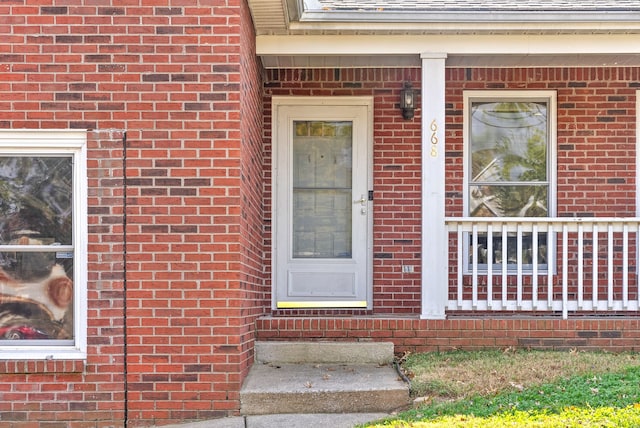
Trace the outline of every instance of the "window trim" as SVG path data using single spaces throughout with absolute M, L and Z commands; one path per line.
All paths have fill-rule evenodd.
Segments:
M 70 345 L 0 345 L 0 360 L 56 360 L 87 359 L 87 271 L 88 253 L 87 164 L 87 130 L 8 130 L 0 132 L 0 153 L 5 154 L 28 155 L 69 154 L 73 156 L 73 238 L 72 243 L 74 251 L 74 296 L 74 343 Z
M 471 103 L 477 101 L 491 102 L 496 101 L 542 101 L 547 102 L 548 116 L 547 178 L 548 184 L 548 218 L 556 217 L 557 213 L 557 116 L 557 92 L 552 90 L 470 90 L 463 93 L 463 210 L 464 216 L 469 216 L 469 191 L 471 179 L 471 163 L 470 130 L 471 122 L 470 117 Z M 469 244 L 465 244 L 463 248 L 463 260 L 469 260 Z M 464 274 L 471 274 L 471 268 L 468 263 L 464 263 Z M 532 274 L 532 269 L 525 269 L 524 273 Z M 469 236 L 464 236 L 465 242 L 469 243 Z M 546 269 L 537 271 L 541 274 L 546 273 Z M 486 273 L 488 269 L 484 268 L 480 271 Z

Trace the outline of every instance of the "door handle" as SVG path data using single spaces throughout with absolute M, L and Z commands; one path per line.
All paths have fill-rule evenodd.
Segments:
M 359 203 L 363 206 L 366 206 L 366 204 L 368 200 L 365 196 L 364 193 L 359 200 L 355 200 L 354 203 L 355 204 Z
M 364 194 L 363 194 L 359 200 L 355 200 L 354 203 L 355 204 L 359 203 L 361 206 L 362 207 L 361 210 L 360 209 L 362 215 L 366 215 L 367 209 L 367 202 L 368 200 Z

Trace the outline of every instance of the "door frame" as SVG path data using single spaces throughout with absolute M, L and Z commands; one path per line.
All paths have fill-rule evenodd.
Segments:
M 366 140 L 367 190 L 373 190 L 373 112 L 374 100 L 372 96 L 327 96 L 323 97 L 307 96 L 272 96 L 272 138 L 271 142 L 272 148 L 271 185 L 272 189 L 271 200 L 272 213 L 271 248 L 271 294 L 272 310 L 284 309 L 277 307 L 277 267 L 279 262 L 287 262 L 278 260 L 278 239 L 279 232 L 276 220 L 279 215 L 288 215 L 288 207 L 278 207 L 279 183 L 278 184 L 280 158 L 287 155 L 287 148 L 277 141 L 287 141 L 287 136 L 280 136 L 279 117 L 279 111 L 281 107 L 306 107 L 311 108 L 315 106 L 358 107 L 366 107 L 366 117 L 365 136 Z M 354 307 L 345 305 L 340 302 L 331 306 L 324 305 L 308 306 L 299 309 L 321 308 L 336 309 L 342 308 L 357 309 L 372 309 L 373 305 L 373 201 L 369 200 L 367 209 L 366 242 L 366 300 L 366 307 Z

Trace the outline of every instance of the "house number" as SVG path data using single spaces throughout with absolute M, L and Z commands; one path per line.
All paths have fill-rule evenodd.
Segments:
M 438 153 L 437 147 L 438 143 L 438 139 L 436 135 L 436 132 L 438 128 L 437 124 L 435 119 L 431 122 L 430 126 L 430 130 L 432 131 L 430 142 L 431 140 L 431 149 L 430 153 L 431 157 L 437 157 Z

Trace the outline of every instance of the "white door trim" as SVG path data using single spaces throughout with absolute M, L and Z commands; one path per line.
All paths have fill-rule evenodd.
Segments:
M 281 131 L 279 112 L 281 107 L 328 106 L 345 107 L 360 106 L 366 108 L 366 137 L 367 157 L 366 161 L 367 169 L 367 190 L 373 190 L 373 97 L 362 97 L 340 96 L 333 97 L 287 96 L 274 96 L 272 100 L 272 237 L 272 310 L 278 309 L 277 278 L 279 263 L 287 263 L 287 260 L 279 260 L 278 247 L 280 243 L 278 238 L 283 231 L 278 230 L 278 216 L 288 216 L 288 210 L 282 199 L 283 191 L 279 188 L 280 174 L 288 171 L 280 171 L 281 157 L 288 155 L 278 141 L 288 137 L 280 135 Z M 358 306 L 362 309 L 371 309 L 373 304 L 373 202 L 368 202 L 367 215 L 366 252 L 367 256 L 366 271 L 366 298 Z M 305 306 L 309 308 L 313 307 L 346 308 L 351 306 L 342 302 L 318 301 Z M 280 309 L 286 306 L 281 305 Z

